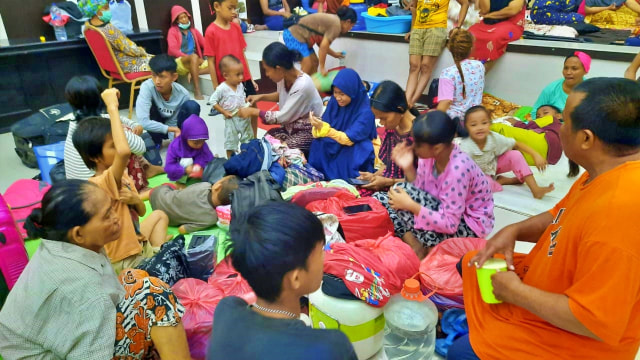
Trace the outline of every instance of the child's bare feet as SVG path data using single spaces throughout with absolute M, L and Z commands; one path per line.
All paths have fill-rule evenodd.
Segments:
M 495 181 L 501 185 L 518 185 L 522 183 L 518 180 L 518 179 L 514 177 L 498 176 Z
M 268 30 L 268 27 L 265 25 L 255 25 L 253 29 L 257 31 Z
M 545 196 L 544 195 L 554 190 L 554 185 L 552 182 L 549 186 L 543 187 L 537 186 L 531 187 L 531 191 L 535 199 L 541 199 Z
M 197 100 L 204 100 L 204 96 L 200 93 L 196 93 L 195 95 L 194 93 L 194 99 Z

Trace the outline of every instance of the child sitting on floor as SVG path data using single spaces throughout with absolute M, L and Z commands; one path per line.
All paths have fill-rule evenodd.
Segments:
M 183 234 L 198 231 L 215 225 L 218 219 L 215 208 L 218 206 L 230 204 L 230 196 L 233 191 L 238 188 L 240 178 L 232 175 L 224 177 L 213 185 L 207 182 L 198 183 L 181 190 L 176 190 L 172 184 L 166 184 L 152 190 L 150 197 L 151 209 L 163 211 L 169 216 L 169 226 L 179 226 L 179 232 Z
M 124 268 L 133 268 L 140 264 L 144 259 L 152 257 L 159 249 L 161 245 L 171 238 L 167 235 L 168 219 L 167 215 L 161 211 L 154 211 L 144 220 L 138 224 L 137 220 L 138 216 L 144 216 L 146 212 L 145 206 L 140 198 L 131 178 L 126 173 L 127 164 L 131 155 L 120 119 L 118 108 L 118 101 L 119 91 L 113 87 L 102 92 L 102 98 L 105 104 L 109 115 L 109 119 L 95 116 L 86 118 L 79 123 L 73 137 L 73 144 L 88 168 L 94 170 L 96 174 L 88 180 L 94 183 L 107 192 L 113 202 L 111 211 L 115 213 L 122 229 L 120 237 L 115 241 L 105 245 L 105 250 L 117 274 Z
M 344 333 L 336 330 L 312 329 L 299 320 L 301 311 L 300 298 L 319 289 L 322 281 L 325 237 L 322 223 L 314 214 L 294 204 L 283 202 L 268 202 L 238 216 L 234 214 L 231 223 L 232 263 L 235 268 L 249 284 L 257 297 L 257 303 L 250 305 L 241 298 L 230 296 L 221 300 L 214 313 L 214 326 L 206 359 L 259 359 L 263 360 L 282 359 L 357 360 L 353 347 Z
M 203 119 L 194 114 L 188 117 L 182 125 L 182 129 L 181 135 L 173 140 L 170 145 L 167 152 L 165 170 L 169 179 L 185 185 L 195 182 L 202 176 L 202 172 L 207 165 L 214 157 L 206 143 L 209 138 L 209 131 L 207 126 Z
M 407 182 L 398 182 L 387 192 L 377 192 L 373 196 L 385 206 L 394 225 L 395 234 L 412 247 L 419 258 L 424 258 L 432 247 L 448 238 L 459 237 L 484 237 L 490 234 L 494 224 L 493 207 L 493 200 L 489 183 L 482 171 L 473 161 L 452 142 L 457 129 L 456 122 L 443 112 L 435 110 L 419 116 L 414 120 L 412 129 L 413 145 L 404 142 L 396 145 L 391 156 L 394 163 L 402 169 Z M 417 169 L 414 160 L 418 156 Z
M 554 189 L 553 183 L 548 186 L 542 187 L 538 185 L 522 154 L 518 150 L 528 153 L 534 160 L 537 168 L 541 171 L 545 170 L 547 162 L 541 155 L 526 144 L 504 136 L 490 130 L 491 120 L 488 111 L 482 106 L 474 106 L 465 112 L 464 125 L 470 136 L 461 139 L 459 144 L 462 151 L 466 152 L 480 167 L 490 180 L 494 192 L 502 191 L 502 185 L 512 185 L 526 183 L 535 198 L 540 199 L 547 193 Z M 495 175 L 512 171 L 517 177 L 513 178 Z
M 211 97 L 210 101 L 213 105 L 213 108 L 225 117 L 225 148 L 228 159 L 238 150 L 239 144 L 247 143 L 254 138 L 253 130 L 250 118 L 241 118 L 236 115 L 239 109 L 246 106 L 245 92 L 243 82 L 243 77 L 244 71 L 242 62 L 233 55 L 226 55 L 221 60 L 219 64 L 219 70 L 226 81 L 220 83 Z

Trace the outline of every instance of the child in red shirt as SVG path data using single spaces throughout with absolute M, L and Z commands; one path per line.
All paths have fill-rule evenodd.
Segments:
M 247 45 L 242 33 L 241 27 L 233 21 L 237 12 L 238 0 L 211 0 L 211 5 L 215 12 L 216 18 L 214 22 L 209 25 L 205 33 L 204 55 L 208 57 L 208 61 L 211 78 L 214 89 L 221 83 L 226 81 L 219 70 L 219 63 L 222 58 L 227 55 L 232 55 L 241 60 L 244 68 L 244 79 L 243 83 L 246 96 L 255 95 L 258 90 L 258 86 L 252 78 L 244 53 L 246 49 Z M 254 133 L 254 138 L 257 134 L 257 118 L 252 120 L 252 126 Z

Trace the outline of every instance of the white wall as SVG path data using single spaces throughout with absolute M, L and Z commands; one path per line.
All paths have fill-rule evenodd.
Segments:
M 508 52 L 498 61 L 493 69 L 486 77 L 485 91 L 497 96 L 522 105 L 532 105 L 543 88 L 551 82 L 561 77 L 564 55 L 572 50 L 583 49 L 587 53 L 591 50 L 630 53 L 637 53 L 637 48 L 608 45 L 549 42 L 545 41 L 518 40 L 519 44 L 551 47 L 559 50 L 557 55 L 540 55 Z M 379 82 L 383 80 L 392 80 L 404 87 L 407 79 L 409 57 L 407 43 L 389 42 L 349 38 L 337 38 L 331 46 L 335 51 L 346 51 L 346 66 L 356 69 L 364 80 Z M 279 41 L 279 33 L 271 31 L 260 31 L 245 35 L 248 44 L 247 55 L 254 75 L 254 68 L 258 66 L 262 51 L 270 42 Z M 595 59 L 592 64 L 588 77 L 608 76 L 613 77 L 621 77 L 629 63 L 626 62 Z M 437 64 L 432 77 L 437 77 L 443 68 L 454 64 L 449 52 L 445 49 Z M 338 66 L 339 60 L 328 57 L 327 68 Z

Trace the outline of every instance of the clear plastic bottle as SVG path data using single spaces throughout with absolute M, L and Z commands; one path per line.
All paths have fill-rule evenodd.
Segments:
M 340 59 L 339 64 L 340 62 L 340 67 L 345 67 L 346 59 L 346 51 L 342 51 L 341 53 L 343 57 L 341 58 Z
M 386 322 L 384 344 L 385 353 L 389 359 L 417 360 L 430 359 L 435 351 L 435 329 L 438 318 L 437 308 L 428 298 L 421 293 L 419 280 L 407 279 L 400 294 L 393 296 L 385 307 L 384 313 Z
M 62 17 L 62 12 L 54 2 L 51 6 L 50 11 L 51 18 L 50 23 L 53 26 L 56 40 L 61 41 L 67 41 L 67 34 L 65 28 L 65 24 Z

